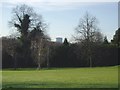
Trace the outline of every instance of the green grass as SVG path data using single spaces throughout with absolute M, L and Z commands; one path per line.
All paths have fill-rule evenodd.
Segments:
M 2 73 L 2 84 L 3 88 L 117 88 L 118 86 L 118 66 L 114 66 L 110 67 L 105 67 L 87 68 L 55 68 L 49 69 L 37 70 L 31 69 L 33 70 L 27 69 L 23 70 L 25 69 L 11 70 L 3 70 Z

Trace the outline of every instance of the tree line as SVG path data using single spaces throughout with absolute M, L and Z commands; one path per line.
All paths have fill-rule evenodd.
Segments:
M 13 9 L 13 17 L 9 24 L 14 30 L 16 30 L 18 34 L 15 35 L 15 37 L 11 36 L 7 37 L 2 37 L 2 67 L 5 68 L 15 68 L 13 69 L 20 68 L 27 68 L 38 67 L 36 68 L 40 69 L 43 67 L 89 67 L 104 66 L 117 65 L 119 64 L 118 59 L 118 52 L 120 45 L 120 28 L 116 31 L 114 36 L 112 41 L 108 43 L 107 36 L 104 37 L 102 33 L 101 33 L 97 24 L 98 24 L 97 18 L 93 16 L 86 12 L 85 16 L 81 18 L 75 30 L 76 34 L 77 33 L 74 37 L 76 43 L 72 43 L 68 42 L 67 38 L 65 38 L 63 43 L 60 43 L 52 42 L 46 32 L 48 26 L 44 21 L 41 15 L 37 14 L 33 9 L 33 8 L 26 5 L 21 5 L 14 8 Z

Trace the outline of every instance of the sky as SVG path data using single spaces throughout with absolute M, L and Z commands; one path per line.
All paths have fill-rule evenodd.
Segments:
M 114 2 L 111 0 L 104 1 L 100 0 L 97 2 L 94 0 L 89 0 L 91 1 L 86 0 L 82 1 L 78 0 L 40 0 L 3 0 L 5 1 L 0 1 L 0 23 L 0 36 L 6 36 L 11 34 L 12 33 L 13 33 L 12 29 L 8 26 L 8 21 L 10 21 L 12 17 L 12 9 L 17 5 L 22 4 L 26 4 L 29 6 L 33 7 L 33 8 L 37 13 L 42 15 L 43 19 L 48 25 L 47 33 L 51 38 L 52 41 L 55 41 L 56 37 L 62 37 L 63 39 L 66 38 L 71 42 L 73 39 L 72 35 L 73 37 L 75 34 L 75 29 L 79 22 L 80 18 L 82 18 L 85 14 L 87 12 L 96 17 L 98 20 L 99 21 L 98 26 L 100 29 L 100 31 L 105 35 L 103 36 L 107 36 L 109 41 L 112 39 L 114 34 L 118 27 L 118 0 L 114 0 Z

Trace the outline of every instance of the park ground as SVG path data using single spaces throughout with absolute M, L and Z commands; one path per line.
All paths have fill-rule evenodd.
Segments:
M 118 88 L 118 67 L 120 66 L 111 66 L 109 67 L 102 67 L 84 68 L 53 68 L 47 69 L 45 68 L 41 70 L 33 69 L 19 69 L 15 70 L 11 69 L 4 69 L 2 72 L 2 88 Z

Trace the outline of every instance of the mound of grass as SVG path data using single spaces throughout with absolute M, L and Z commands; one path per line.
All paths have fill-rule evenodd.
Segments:
M 26 70 L 22 69 L 18 70 L 4 70 L 2 71 L 2 75 L 3 83 L 2 84 L 3 88 L 117 88 L 118 86 L 118 66 L 114 66 L 112 67 L 105 67 L 87 68 L 58 68 L 46 69 L 40 70 L 32 69 Z

